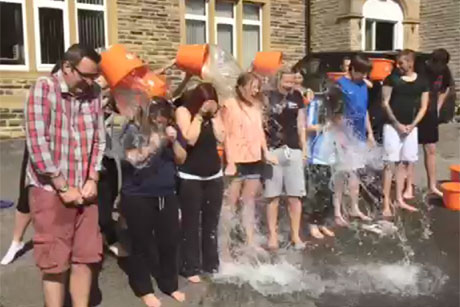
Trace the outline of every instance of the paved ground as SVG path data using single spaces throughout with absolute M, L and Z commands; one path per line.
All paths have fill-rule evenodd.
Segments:
M 326 294 L 314 300 L 309 294 L 297 293 L 286 295 L 265 297 L 254 291 L 248 286 L 239 287 L 232 285 L 206 283 L 199 286 L 182 285 L 189 298 L 183 306 L 264 306 L 348 306 L 352 307 L 395 306 L 425 306 L 429 307 L 446 306 L 459 306 L 459 221 L 460 216 L 458 212 L 451 212 L 433 203 L 422 217 L 433 232 L 429 239 L 421 240 L 419 234 L 424 226 L 419 222 L 420 216 L 404 217 L 404 223 L 408 225 L 407 237 L 409 244 L 415 255 L 413 261 L 426 264 L 440 269 L 449 279 L 437 295 L 409 297 L 387 294 L 356 294 L 338 293 Z M 393 258 L 388 251 L 398 249 L 394 241 L 384 241 L 376 243 L 366 239 L 355 240 L 357 235 L 347 230 L 339 232 L 336 240 L 322 243 L 316 248 L 310 248 L 301 255 L 304 265 L 310 268 L 318 264 L 326 266 L 338 262 L 344 263 L 344 259 L 354 259 L 358 262 L 365 262 L 371 259 L 389 262 Z M 36 307 L 43 306 L 38 272 L 34 265 L 31 250 L 10 265 L 0 268 L 0 307 Z M 126 276 L 117 264 L 116 260 L 109 256 L 105 261 L 99 279 L 99 287 L 103 296 L 102 301 L 99 306 L 142 306 L 132 293 L 128 285 Z M 17 187 L 20 163 L 22 156 L 23 140 L 0 142 L 0 198 L 15 200 L 18 192 Z M 441 141 L 437 158 L 439 180 L 448 179 L 449 175 L 448 165 L 460 162 L 460 124 L 449 124 L 441 127 Z M 0 255 L 3 256 L 10 243 L 14 214 L 14 208 L 0 210 Z M 417 185 L 421 187 L 426 180 L 422 165 L 424 161 L 419 161 L 417 168 Z M 165 306 L 181 306 L 166 297 L 161 297 Z M 30 238 L 33 230 L 31 227 L 25 237 Z M 94 295 L 97 302 L 101 300 L 98 295 Z M 310 246 L 318 246 L 314 241 Z M 335 249 L 343 251 L 331 253 Z M 357 286 L 365 288 L 365 284 Z M 348 278 L 349 271 L 344 276 Z

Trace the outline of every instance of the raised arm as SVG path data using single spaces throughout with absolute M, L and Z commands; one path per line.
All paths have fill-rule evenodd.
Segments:
M 201 132 L 201 126 L 203 119 L 200 113 L 195 114 L 193 118 L 188 110 L 184 107 L 179 107 L 176 111 L 176 118 L 177 124 L 184 138 L 189 145 L 195 145 Z

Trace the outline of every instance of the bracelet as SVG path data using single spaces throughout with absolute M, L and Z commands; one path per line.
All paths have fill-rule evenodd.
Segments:
M 69 189 L 69 185 L 67 182 L 63 187 L 56 189 L 58 193 L 66 193 Z

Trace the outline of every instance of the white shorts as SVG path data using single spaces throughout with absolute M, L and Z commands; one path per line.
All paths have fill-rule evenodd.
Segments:
M 395 128 L 391 125 L 385 124 L 383 128 L 383 138 L 384 156 L 384 160 L 390 162 L 414 162 L 418 160 L 418 140 L 417 127 L 414 128 L 409 135 L 400 135 Z

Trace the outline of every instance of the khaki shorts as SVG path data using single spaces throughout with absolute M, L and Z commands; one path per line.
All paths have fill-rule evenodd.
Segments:
M 31 187 L 29 190 L 29 199 L 31 214 L 35 232 L 33 239 L 34 249 L 34 255 L 37 265 L 43 273 L 54 274 L 61 273 L 67 271 L 72 263 L 87 264 L 96 263 L 102 260 L 102 239 L 98 224 L 98 208 L 96 204 L 91 205 L 78 208 L 68 207 L 64 206 L 61 200 L 56 194 L 37 187 Z
M 304 166 L 301 149 L 291 149 L 287 147 L 282 147 L 270 151 L 272 155 L 275 155 L 278 159 L 278 164 L 271 166 L 272 169 L 265 179 L 264 198 L 271 198 L 278 197 L 284 194 L 287 196 L 296 197 L 302 197 L 306 195 L 304 168 Z

